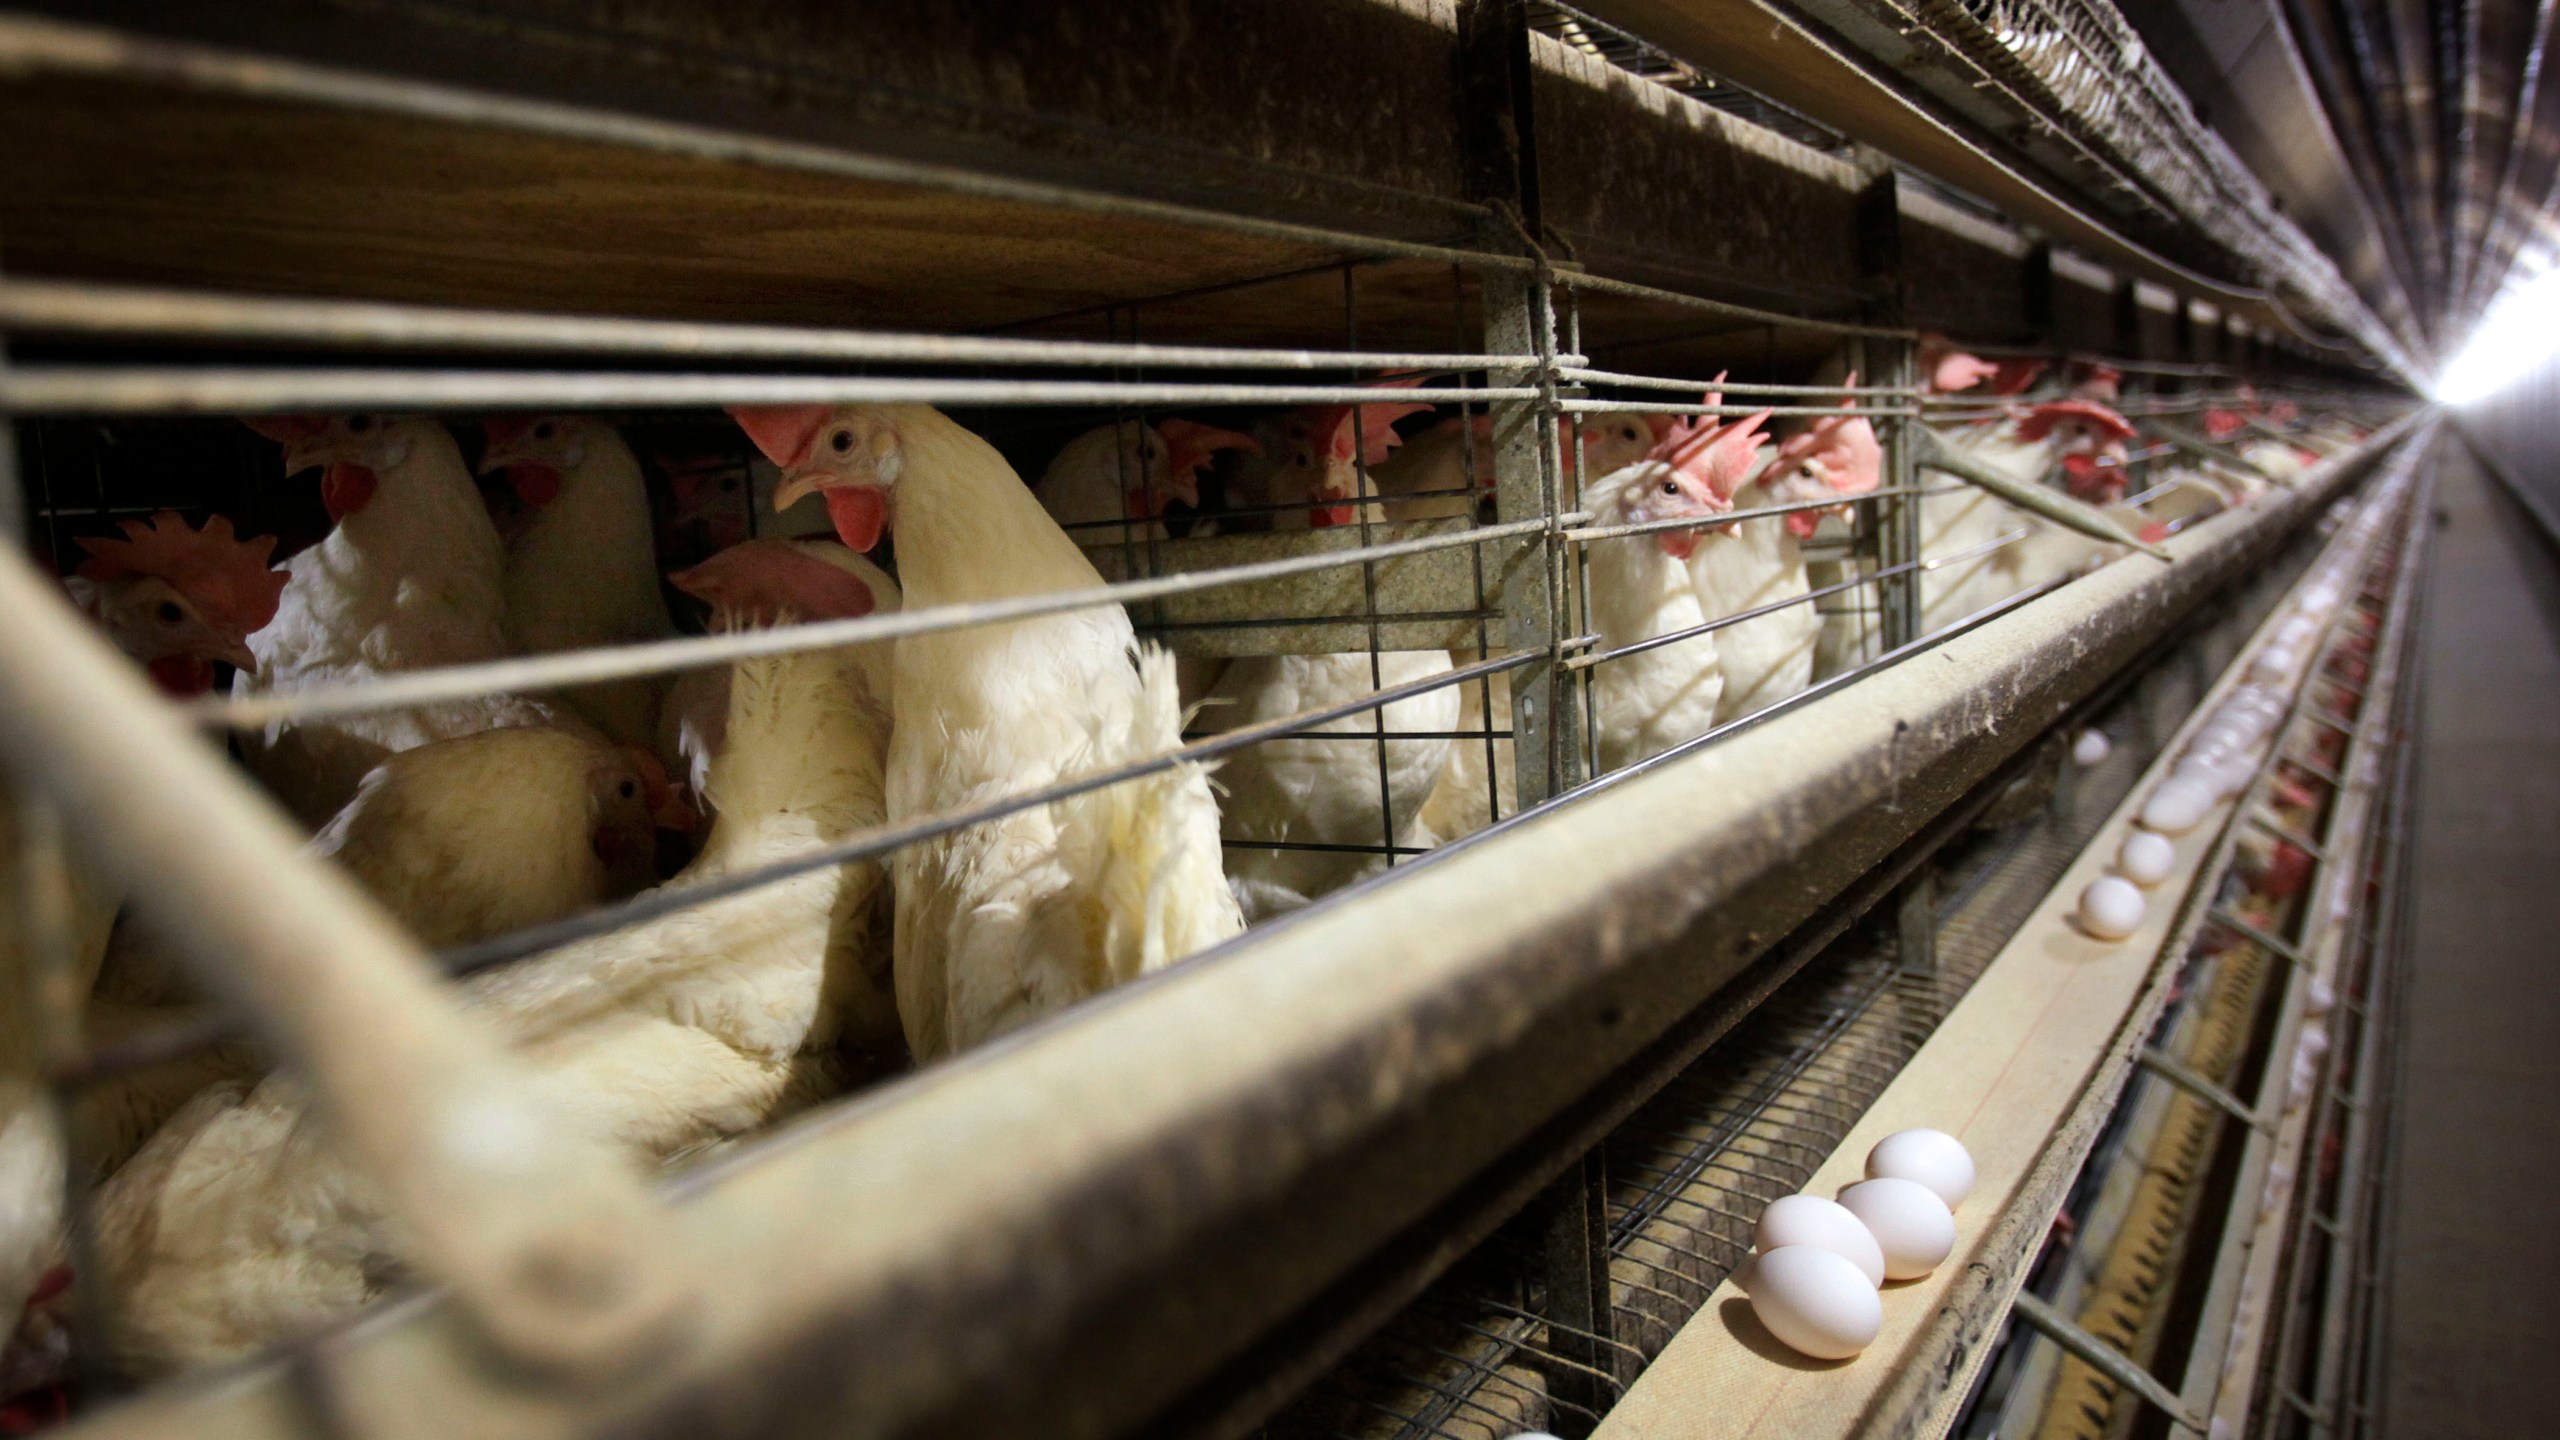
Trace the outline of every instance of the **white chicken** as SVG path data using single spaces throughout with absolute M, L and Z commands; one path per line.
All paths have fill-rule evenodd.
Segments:
M 896 988 L 900 1020 L 919 1063 L 958 1051 L 1233 936 L 1243 922 L 1220 866 L 1217 807 L 1203 767 L 1181 764 L 909 845 L 897 851 Z M 1178 749 L 1182 724 L 1171 656 L 1137 642 L 1124 609 L 1109 607 L 900 638 L 892 660 L 897 721 L 887 766 L 890 822 L 909 823 Z M 927 607 L 1099 587 L 1098 573 L 991 445 L 930 407 L 920 405 L 767 406 L 733 411 L 761 450 L 785 471 L 777 505 L 821 493 L 846 545 L 865 552 L 894 524 L 903 583 L 911 605 Z
M 1927 496 L 1922 499 L 1921 550 L 1930 567 L 1920 575 L 1922 627 L 1931 632 L 2076 566 L 2101 547 L 1974 487 Z M 1945 447 L 2029 483 L 2046 484 L 2058 467 L 2080 498 L 2102 501 L 2122 492 L 2124 442 L 2133 427 L 2105 406 L 2083 399 L 2038 403 L 2016 415 L 1939 431 Z M 2030 538 L 2059 531 L 2052 544 L 2030 544 Z
M 322 499 L 336 526 L 322 542 L 292 557 L 277 619 L 251 639 L 260 686 L 291 687 L 363 680 L 396 671 L 490 660 L 505 655 L 503 559 L 497 532 L 451 435 L 431 417 L 358 415 L 273 417 L 250 422 L 259 432 L 283 443 L 286 473 L 323 467 Z M 557 711 L 521 697 L 495 696 L 395 712 L 282 722 L 240 738 L 245 761 L 274 794 L 308 826 L 318 827 L 345 804 L 366 772 L 387 755 L 425 743 L 506 725 L 552 721 Z
M 807 873 L 600 936 L 464 981 L 464 1003 L 508 1036 L 549 1100 L 636 1159 L 670 1161 L 757 1128 L 838 1088 L 837 1043 L 872 1044 L 895 1036 L 875 913 L 882 877 L 877 862 L 859 861 Z M 361 1306 L 396 1273 L 399 1248 L 358 1177 L 307 1120 L 297 1085 L 282 1076 L 222 1085 L 194 1099 L 98 1192 L 98 1250 L 114 1305 L 110 1338 L 127 1367 L 144 1375 L 226 1359 Z M 884 710 L 855 655 L 838 650 L 751 659 L 736 666 L 726 744 L 709 780 L 721 814 L 701 854 L 670 889 L 732 875 L 853 839 L 881 824 Z M 760 576 L 766 542 L 749 542 L 676 579 L 741 595 L 764 592 L 766 612 L 797 613 L 791 568 Z
M 431 949 L 468 944 L 623 898 L 656 882 L 655 828 L 690 829 L 691 811 L 652 755 L 638 747 L 613 745 L 585 730 L 526 725 L 426 744 L 388 757 L 362 780 L 356 795 L 306 847 L 306 852 L 339 865 L 396 919 Z M 180 1105 L 208 1083 L 261 1068 L 227 1051 L 117 1079 L 93 1090 L 84 1113 L 92 1126 L 83 1149 L 97 1165 L 91 1180 L 113 1171 Z M 194 992 L 165 943 L 130 917 L 117 926 L 91 1005 L 91 1041 L 171 1024 Z
M 1712 621 L 1806 596 L 1811 589 L 1800 545 L 1816 532 L 1824 511 L 1801 511 L 1794 514 L 1742 521 L 1706 533 L 1688 565 L 1705 615 Z M 1741 510 L 1808 502 L 1875 490 L 1880 480 L 1882 452 L 1869 419 L 1852 413 L 1820 419 L 1779 444 L 1768 465 L 1734 496 Z M 1714 632 L 1725 685 L 1718 706 L 1718 723 L 1756 712 L 1803 691 L 1812 679 L 1822 620 L 1811 604 L 1801 602 Z M 1845 411 L 1854 411 L 1855 397 L 1842 402 Z M 1852 371 L 1844 383 L 1854 388 L 1857 375 Z
M 1200 505 L 1198 474 L 1224 449 L 1259 449 L 1251 436 L 1169 416 L 1151 423 L 1124 421 L 1091 429 L 1065 445 L 1045 469 L 1036 490 L 1043 505 L 1080 546 L 1171 538 L 1161 516 L 1174 499 L 1196 508 Z
M 531 517 L 505 544 L 505 634 L 517 650 L 540 654 L 661 639 L 674 631 L 660 587 L 650 504 L 638 459 L 612 424 L 583 415 L 537 415 L 488 420 L 480 472 L 503 476 Z M 563 701 L 615 740 L 636 745 L 653 744 L 664 683 L 654 676 L 577 687 L 563 693 Z
M 1711 729 L 1725 685 L 1715 636 L 1711 632 L 1599 661 L 1590 677 L 1593 736 L 1600 768 L 1615 771 Z M 1599 527 L 1707 517 L 1728 512 L 1766 437 L 1758 433 L 1765 412 L 1727 426 L 1703 418 L 1667 424 L 1646 459 L 1586 482 L 1583 501 Z M 1590 541 L 1586 553 L 1587 623 L 1601 651 L 1612 651 L 1697 628 L 1707 619 L 1687 564 L 1703 539 L 1692 527 Z
M 1228 756 L 1220 773 L 1227 873 L 1248 922 L 1287 912 L 1386 867 L 1388 855 L 1355 847 L 1421 846 L 1433 839 L 1418 828 L 1419 812 L 1446 764 L 1461 706 L 1455 687 L 1442 687 L 1310 728 L 1309 735 L 1372 736 L 1381 728 L 1417 738 L 1382 740 L 1291 738 L 1264 741 Z M 1229 660 L 1199 708 L 1202 729 L 1226 731 L 1357 700 L 1378 690 L 1426 681 L 1453 669 L 1448 650 L 1245 657 Z M 1352 406 L 1308 407 L 1282 427 L 1302 438 L 1282 454 L 1267 486 L 1275 529 L 1292 530 L 1336 523 L 1329 501 L 1377 496 L 1353 450 L 1382 459 L 1393 444 L 1392 405 L 1365 406 L 1363 445 L 1354 447 Z

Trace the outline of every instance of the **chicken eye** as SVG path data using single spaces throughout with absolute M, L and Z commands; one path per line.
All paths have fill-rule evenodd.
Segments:
M 358 414 L 350 417 L 346 423 L 346 427 L 350 433 L 363 433 L 371 429 L 374 423 L 373 416 Z
M 181 624 L 185 618 L 183 610 L 174 601 L 164 600 L 157 605 L 155 612 L 156 617 L 161 624 L 167 626 L 175 626 Z
M 1669 496 L 1677 496 L 1681 491 L 1676 481 L 1665 480 L 1662 486 L 1662 493 Z
M 724 494 L 734 494 L 737 489 L 737 483 L 734 477 L 724 477 L 718 483 L 718 490 Z
M 847 453 L 853 448 L 854 438 L 850 429 L 839 429 L 830 436 L 830 446 L 837 453 Z
M 1621 440 L 1632 442 L 1638 438 L 1636 431 L 1632 425 L 1626 425 L 1619 430 L 1618 435 Z
M 1295 458 L 1295 463 L 1298 468 L 1311 469 L 1316 465 L 1313 456 L 1310 452 L 1300 451 Z
M 631 800 L 636 798 L 638 794 L 638 787 L 637 782 L 625 777 L 618 786 L 618 795 L 625 800 Z
M 549 421 L 538 422 L 533 428 L 532 434 L 535 439 L 547 441 L 553 438 L 556 432 L 555 426 Z

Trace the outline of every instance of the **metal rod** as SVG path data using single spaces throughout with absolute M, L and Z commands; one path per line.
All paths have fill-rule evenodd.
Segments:
M 254 296 L 85 282 L 17 278 L 0 280 L 0 331 L 121 338 L 298 343 L 334 347 L 547 353 L 564 352 L 692 359 L 1294 370 L 1353 369 L 1458 373 L 1536 364 L 1535 356 L 1444 352 L 1375 352 L 1118 343 L 616 318 L 359 301 Z
M 1899 496 L 1925 493 L 1920 487 L 1903 487 L 1846 494 L 1814 500 L 1725 512 L 1714 516 L 1567 529 L 1557 537 L 1567 541 L 1585 542 L 1636 535 L 1739 524 L 1747 521 L 1850 507 Z
M 1379 391 L 1363 386 L 1107 381 L 523 370 L 472 371 L 375 368 L 43 364 L 19 365 L 0 373 L 0 408 L 22 415 L 258 414 L 285 411 L 388 411 L 576 409 L 604 407 L 706 407 L 789 404 L 914 403 L 985 406 L 1110 405 L 1186 406 L 1356 404 L 1376 402 Z M 1488 398 L 1532 398 L 1537 392 L 1419 387 L 1396 392 L 1398 399 L 1450 404 Z
M 2276 1122 L 2250 1106 L 2234 1093 L 2177 1057 L 2154 1046 L 2146 1046 L 2136 1057 L 2139 1064 L 2174 1084 L 2191 1092 L 2250 1127 L 2268 1134 L 2274 1133 Z
M 2020 1320 L 2163 1413 L 2177 1426 L 2198 1434 L 2205 1434 L 2205 1424 L 2174 1391 L 2123 1353 L 2088 1333 L 2034 1292 L 2021 1289 L 2014 1298 L 2013 1310 Z

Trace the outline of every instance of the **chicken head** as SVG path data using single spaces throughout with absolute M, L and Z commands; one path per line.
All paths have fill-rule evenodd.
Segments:
M 903 466 L 904 453 L 896 425 L 873 407 L 812 405 L 734 406 L 728 409 L 760 451 L 783 472 L 771 504 L 778 513 L 813 493 L 821 496 L 842 542 L 859 553 L 873 549 L 890 524 L 892 496 Z
M 2138 434 L 2134 426 L 2114 409 L 2092 400 L 2072 399 L 2035 405 L 2018 421 L 2017 436 L 2027 443 L 2051 441 L 2064 469 L 2067 486 L 2076 497 L 2095 503 L 2110 503 L 2122 497 L 2126 486 L 2127 443 Z
M 700 817 L 681 788 L 672 783 L 658 757 L 640 746 L 626 744 L 610 747 L 590 771 L 588 781 L 592 822 L 592 849 L 611 877 L 614 893 L 629 893 L 657 882 L 656 830 L 691 833 Z
M 1801 503 L 1820 499 L 1829 494 L 1860 494 L 1874 491 L 1881 482 L 1882 451 L 1870 420 L 1855 413 L 1855 396 L 1843 399 L 1841 416 L 1823 417 L 1778 445 L 1762 484 L 1772 499 L 1780 503 Z M 1800 538 L 1811 538 L 1826 511 L 1807 509 L 1784 517 L 1790 530 Z M 1858 375 L 1852 370 L 1844 383 L 1850 388 L 1856 387 Z M 1845 515 L 1850 507 L 1841 506 L 1836 511 Z
M 484 423 L 486 444 L 477 473 L 502 476 L 526 506 L 538 509 L 556 499 L 569 473 L 581 466 L 604 423 L 591 417 L 572 415 L 544 415 L 495 418 Z
M 123 651 L 145 666 L 162 691 L 178 697 L 201 695 L 213 688 L 216 661 L 251 671 L 257 664 L 245 641 L 275 617 L 288 575 L 266 564 L 276 542 L 272 535 L 242 542 L 227 517 L 214 516 L 199 531 L 174 512 L 162 511 L 146 521 L 121 521 L 122 538 L 78 537 L 75 542 L 89 555 L 74 576 L 74 596 Z
M 255 431 L 282 444 L 284 471 L 288 476 L 314 467 L 322 469 L 322 501 L 332 521 L 341 522 L 364 507 L 379 488 L 380 473 L 403 464 L 416 444 L 420 427 L 438 423 L 426 417 L 353 414 L 341 416 L 302 415 L 248 418 L 245 422 Z
M 1278 504 L 1305 503 L 1311 507 L 1302 514 L 1308 528 L 1330 528 L 1357 523 L 1356 508 L 1364 492 L 1363 469 L 1383 463 L 1402 439 L 1393 428 L 1395 420 L 1433 408 L 1427 404 L 1404 402 L 1305 406 L 1290 412 L 1280 423 L 1279 473 L 1272 490 Z M 1275 526 L 1294 529 L 1298 514 L 1286 511 L 1273 519 Z M 1419 383 L 1419 376 L 1382 382 L 1383 388 L 1405 388 Z
M 1134 518 L 1151 519 L 1164 508 L 1164 498 L 1176 498 L 1195 508 L 1199 506 L 1198 475 L 1222 451 L 1236 448 L 1257 453 L 1261 446 L 1248 435 L 1176 417 L 1166 417 L 1152 426 L 1162 445 L 1147 455 L 1147 462 L 1140 470 L 1151 493 L 1144 497 L 1149 508 L 1139 511 L 1140 495 L 1131 495 L 1131 512 Z

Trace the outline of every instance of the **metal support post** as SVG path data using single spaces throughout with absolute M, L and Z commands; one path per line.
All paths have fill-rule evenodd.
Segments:
M 1544 1312 L 1550 1325 L 1547 1348 L 1556 1358 L 1547 1377 L 1549 1393 L 1559 1402 L 1550 1423 L 1564 1437 L 1581 1437 L 1596 1427 L 1593 1417 L 1606 1413 L 1615 1402 L 1619 1388 L 1610 1281 L 1604 1150 L 1594 1147 L 1555 1180 L 1542 1198 L 1546 1268 Z

